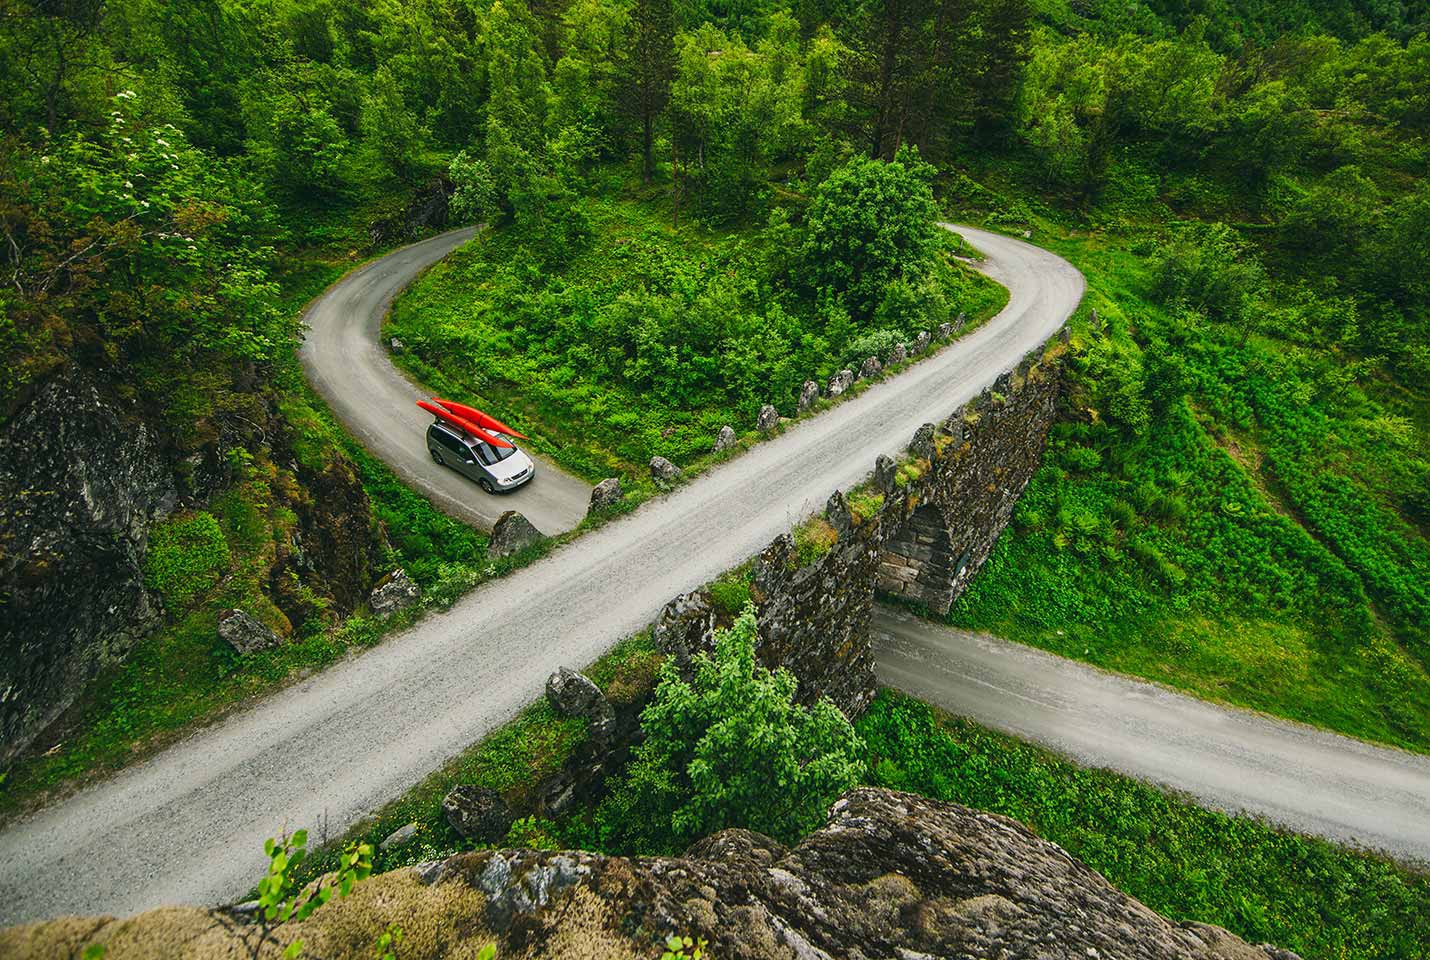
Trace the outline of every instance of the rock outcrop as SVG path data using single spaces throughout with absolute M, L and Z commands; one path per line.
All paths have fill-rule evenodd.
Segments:
M 448 220 L 450 199 L 456 188 L 455 183 L 444 174 L 439 174 L 425 184 L 417 188 L 405 208 L 395 214 L 372 223 L 369 228 L 369 240 L 373 248 L 405 240 L 415 240 L 428 233 L 446 227 Z
M 725 960 L 828 960 L 834 958 L 1008 957 L 1061 960 L 1297 960 L 1294 954 L 1276 947 L 1251 945 L 1218 927 L 1169 920 L 1109 884 L 1103 877 L 1013 820 L 907 794 L 863 787 L 847 794 L 834 805 L 826 826 L 790 849 L 748 830 L 727 830 L 699 841 L 682 857 L 628 859 L 581 852 L 488 849 L 373 877 L 303 921 L 279 927 L 264 944 L 258 927 L 226 911 L 168 907 L 127 920 L 69 918 L 0 931 L 0 954 L 15 960 L 53 960 L 80 956 L 90 944 L 103 944 L 105 960 L 247 957 L 276 958 L 300 936 L 309 955 L 329 958 L 370 957 L 373 944 L 390 922 L 403 925 L 403 960 L 470 956 L 493 941 L 500 959 L 578 957 L 593 959 L 659 957 L 664 937 L 679 935 L 708 941 L 707 955 Z
M 278 525 L 260 587 L 289 624 L 329 620 L 352 610 L 368 596 L 382 542 L 364 489 L 351 463 L 335 452 L 319 457 L 299 456 L 299 441 L 266 394 L 255 393 L 243 416 L 205 422 L 190 435 L 178 436 L 142 404 L 123 400 L 96 376 L 69 369 L 37 388 L 0 429 L 0 766 L 14 757 L 71 704 L 97 672 L 121 663 L 135 644 L 162 621 L 160 602 L 145 587 L 144 567 L 152 525 L 180 507 L 197 510 L 244 479 L 233 454 L 240 450 L 275 477 L 270 504 L 292 519 Z

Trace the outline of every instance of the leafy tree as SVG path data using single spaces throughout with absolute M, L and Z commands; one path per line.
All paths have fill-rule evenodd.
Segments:
M 389 68 L 382 65 L 373 78 L 372 91 L 364 102 L 362 116 L 362 130 L 365 138 L 385 166 L 399 178 L 409 178 L 418 168 L 421 155 L 430 132 L 420 124 L 417 117 L 404 100 L 403 94 Z
M 654 142 L 655 124 L 668 105 L 675 69 L 674 18 L 671 0 L 634 0 L 629 11 L 634 30 L 629 57 L 625 64 L 621 79 L 621 104 L 624 111 L 640 128 L 643 178 L 649 183 L 654 173 Z
M 758 50 L 752 50 L 737 36 L 727 35 L 709 23 L 678 39 L 678 60 L 671 105 L 673 135 L 681 157 L 681 170 L 703 212 L 713 221 L 735 221 L 753 213 L 767 180 L 771 159 L 801 139 L 804 128 L 801 112 L 803 71 L 791 20 L 780 21 L 791 32 L 782 32 L 762 42 Z
M 191 147 L 177 127 L 140 121 L 132 90 L 112 97 L 113 115 L 105 127 L 88 135 L 71 134 L 45 144 L 42 152 L 8 154 L 0 171 L 0 225 L 10 257 L 6 311 L 16 333 L 28 343 L 25 363 L 5 375 L 22 381 L 72 359 L 119 381 L 138 385 L 187 430 L 198 420 L 243 405 L 242 396 L 201 384 L 208 377 L 276 360 L 291 344 L 296 322 L 276 306 L 277 290 L 268 276 L 274 253 L 263 241 L 272 236 L 271 214 L 242 175 Z
M 821 825 L 831 801 L 858 781 L 863 771 L 863 746 L 847 719 L 826 698 L 808 709 L 793 702 L 798 681 L 783 667 L 773 673 L 758 664 L 755 654 L 757 627 L 753 606 L 748 606 L 728 631 L 717 631 L 714 654 L 695 657 L 691 680 L 683 679 L 672 661 L 665 662 L 654 699 L 641 716 L 646 739 L 638 748 L 627 775 L 598 813 L 604 831 L 620 847 L 647 852 L 676 852 L 698 837 L 735 825 L 790 841 Z
M 1253 303 L 1264 291 L 1266 281 L 1265 270 L 1228 226 L 1218 223 L 1195 228 L 1160 252 L 1154 264 L 1154 289 L 1161 301 L 1170 304 L 1180 302 L 1215 319 L 1231 323 L 1243 321 L 1250 315 Z
M 832 173 L 817 189 L 806 218 L 802 250 L 803 272 L 810 286 L 840 296 L 855 319 L 868 318 L 885 299 L 887 286 L 898 279 L 918 284 L 927 275 L 940 242 L 931 185 L 933 169 L 908 148 L 890 162 L 856 157 Z

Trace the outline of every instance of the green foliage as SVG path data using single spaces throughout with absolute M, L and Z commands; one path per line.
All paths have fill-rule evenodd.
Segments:
M 734 617 L 740 614 L 750 602 L 751 568 L 746 565 L 723 574 L 709 585 L 712 602 L 717 609 L 729 617 Z
M 811 565 L 830 551 L 838 540 L 838 533 L 823 516 L 815 515 L 795 526 L 792 532 L 795 549 L 796 564 L 801 568 Z
M 672 661 L 663 665 L 653 701 L 641 715 L 645 739 L 638 747 L 626 774 L 596 815 L 605 842 L 616 849 L 656 853 L 676 853 L 695 839 L 725 827 L 740 826 L 786 840 L 797 838 L 822 823 L 830 801 L 857 781 L 862 771 L 862 744 L 843 715 L 826 698 L 808 709 L 793 702 L 797 681 L 784 669 L 771 673 L 756 662 L 754 648 L 757 629 L 753 606 L 747 607 L 730 630 L 717 631 L 714 655 L 697 655 L 691 680 L 683 679 Z
M 704 960 L 706 955 L 707 943 L 704 939 L 693 939 L 688 936 L 672 935 L 666 938 L 664 951 L 660 960 Z
M 398 925 L 394 923 L 389 925 L 379 937 L 374 945 L 376 960 L 398 960 L 398 951 L 404 938 L 404 930 Z
M 952 613 L 953 621 L 1232 702 L 1365 737 L 1424 750 L 1430 743 L 1430 646 L 1425 633 L 1430 546 L 1408 517 L 1423 475 L 1420 439 L 1390 411 L 1412 411 L 1393 393 L 1371 389 L 1357 369 L 1314 343 L 1296 347 L 1279 338 L 1281 318 L 1265 320 L 1282 291 L 1224 227 L 1146 245 L 1147 259 L 1131 256 L 1109 244 L 1080 241 L 1061 246 L 1087 272 L 1100 327 L 1072 361 L 1072 405 L 1094 422 L 1063 424 L 1054 430 L 1047 462 L 1028 487 L 1015 514 L 1015 524 Z M 1299 287 L 1302 304 L 1316 310 L 1317 298 Z
M 145 584 L 158 591 L 170 613 L 179 613 L 216 584 L 221 574 L 228 569 L 231 558 L 229 546 L 216 519 L 206 511 L 169 520 L 152 528 L 144 564 Z
M 298 879 L 299 871 L 307 856 L 307 830 L 299 830 L 290 838 L 266 840 L 264 849 L 270 861 L 266 873 L 257 885 L 257 908 L 261 922 L 267 927 L 306 919 L 319 907 L 330 901 L 336 893 L 339 898 L 347 897 L 355 884 L 371 875 L 373 849 L 370 845 L 354 843 L 344 849 L 332 874 L 316 884 L 305 886 Z M 304 949 L 303 940 L 297 937 L 284 951 L 284 958 L 297 958 Z M 392 946 L 395 940 L 388 935 L 386 946 Z
M 770 266 L 782 246 L 768 229 L 713 233 L 695 224 L 673 229 L 655 204 L 611 200 L 587 205 L 594 239 L 560 271 L 533 269 L 524 232 L 514 226 L 483 234 L 427 273 L 395 302 L 387 330 L 409 347 L 397 361 L 429 386 L 499 412 L 567 465 L 594 480 L 614 473 L 639 474 L 656 453 L 683 465 L 708 453 L 712 439 L 724 424 L 751 427 L 763 403 L 791 407 L 805 378 L 824 378 L 850 361 L 843 346 L 856 336 L 847 312 L 823 309 L 786 285 Z M 934 270 L 923 282 L 937 291 L 944 318 L 961 310 L 977 320 L 994 311 L 1000 289 L 961 265 L 936 258 Z
M 870 317 L 886 300 L 891 283 L 902 282 L 896 289 L 905 297 L 917 297 L 915 293 L 901 293 L 923 283 L 929 273 L 940 241 L 931 187 L 933 168 L 919 159 L 917 151 L 903 151 L 891 162 L 857 158 L 831 173 L 818 187 L 806 216 L 801 256 L 805 281 L 813 288 L 841 298 L 855 319 Z
M 1115 886 L 1174 919 L 1223 925 L 1252 943 L 1271 942 L 1309 958 L 1412 958 L 1421 956 L 1430 928 L 1423 906 L 1430 894 L 1430 878 L 1370 855 L 1271 828 L 1255 819 L 1230 817 L 1109 772 L 1081 767 L 1026 744 L 988 731 L 966 721 L 936 717 L 928 705 L 885 690 L 856 725 L 869 747 L 873 785 L 911 791 L 1014 817 L 1102 873 Z

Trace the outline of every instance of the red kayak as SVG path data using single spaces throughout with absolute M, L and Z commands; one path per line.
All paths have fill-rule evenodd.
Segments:
M 434 398 L 434 402 L 444 407 L 452 413 L 476 425 L 484 430 L 503 434 L 525 440 L 530 439 L 482 411 L 456 402 L 438 398 Z
M 418 400 L 417 404 L 420 408 L 431 413 L 440 419 L 459 428 L 477 439 L 494 447 L 505 448 L 513 448 L 512 444 L 500 438 L 489 433 L 466 418 L 455 413 L 433 402 Z

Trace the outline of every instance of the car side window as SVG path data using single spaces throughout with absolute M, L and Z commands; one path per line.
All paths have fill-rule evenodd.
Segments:
M 451 452 L 459 454 L 463 453 L 463 447 L 459 440 L 445 431 L 438 430 L 436 433 L 440 443 Z

